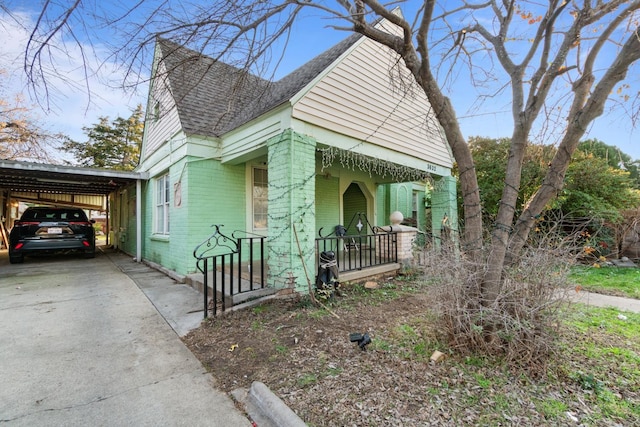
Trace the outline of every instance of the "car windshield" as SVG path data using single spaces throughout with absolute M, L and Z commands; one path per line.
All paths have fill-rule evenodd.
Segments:
M 32 221 L 34 220 L 39 221 L 44 221 L 48 220 L 53 221 L 86 221 L 86 216 L 83 211 L 79 210 L 51 209 L 50 210 L 34 209 L 25 211 L 22 217 L 23 222 L 24 220 Z

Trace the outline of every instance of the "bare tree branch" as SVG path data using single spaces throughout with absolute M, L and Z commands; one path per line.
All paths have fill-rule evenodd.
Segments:
M 495 297 L 500 288 L 505 262 L 515 258 L 524 244 L 535 218 L 561 187 L 565 172 L 579 139 L 602 112 L 615 86 L 626 80 L 628 71 L 640 61 L 638 22 L 640 0 L 593 1 L 589 0 L 553 0 L 543 3 L 520 0 L 463 0 L 454 4 L 425 0 L 418 6 L 401 2 L 384 3 L 377 0 L 338 0 L 334 3 L 309 0 L 281 0 L 258 2 L 247 0 L 213 0 L 194 4 L 180 3 L 181 9 L 171 9 L 169 2 L 161 1 L 160 6 L 137 22 L 127 22 L 146 0 L 139 0 L 130 9 L 106 22 L 127 24 L 126 40 L 112 56 L 127 65 L 127 77 L 143 80 L 149 65 L 149 48 L 159 36 L 187 46 L 217 61 L 227 62 L 246 72 L 241 78 L 254 78 L 248 73 L 275 73 L 269 62 L 273 50 L 285 47 L 295 23 L 305 10 L 314 10 L 330 20 L 329 28 L 357 32 L 397 53 L 397 64 L 406 67 L 426 96 L 443 129 L 459 170 L 465 216 L 464 254 L 477 262 L 487 253 L 486 263 L 479 268 L 483 275 L 483 292 L 488 301 Z M 480 94 L 475 104 L 509 94 L 501 109 L 510 108 L 513 122 L 504 188 L 489 245 L 485 247 L 481 206 L 474 161 L 461 129 L 457 109 L 449 97 L 458 83 L 467 86 L 467 79 Z M 77 0 L 58 16 L 52 16 L 51 2 L 47 0 L 29 40 L 24 68 L 33 83 L 44 84 L 45 93 L 49 94 L 43 58 L 53 58 L 59 33 L 69 34 L 74 44 L 80 46 L 83 38 L 75 34 L 71 23 L 72 17 L 83 12 L 83 3 Z M 537 126 L 541 129 L 564 129 L 558 148 L 542 187 L 533 197 L 520 217 L 515 219 L 525 150 Z M 395 5 L 400 5 L 415 14 L 409 22 Z M 605 69 L 597 69 L 611 54 L 614 58 Z

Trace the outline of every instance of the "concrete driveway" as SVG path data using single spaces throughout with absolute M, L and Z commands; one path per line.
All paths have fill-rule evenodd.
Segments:
M 132 280 L 126 275 L 104 253 L 90 260 L 72 256 L 28 258 L 20 265 L 9 265 L 6 251 L 0 251 L 0 423 L 13 426 L 55 425 L 74 426 L 250 426 L 250 422 L 236 408 L 227 395 L 215 389 L 214 381 Z

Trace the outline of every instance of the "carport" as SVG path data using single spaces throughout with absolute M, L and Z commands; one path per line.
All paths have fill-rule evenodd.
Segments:
M 11 227 L 11 201 L 26 201 L 46 205 L 54 205 L 77 206 L 82 208 L 99 210 L 104 208 L 110 216 L 109 197 L 123 188 L 136 182 L 136 213 L 142 212 L 141 191 L 143 181 L 148 179 L 148 172 L 123 171 L 56 165 L 6 160 L 0 160 L 0 209 L 6 230 Z M 142 253 L 142 215 L 138 214 L 136 218 L 136 259 L 140 261 Z M 104 206 L 100 207 L 96 200 L 105 200 Z

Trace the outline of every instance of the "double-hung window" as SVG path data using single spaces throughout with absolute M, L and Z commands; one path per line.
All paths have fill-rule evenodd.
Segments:
M 166 174 L 156 179 L 156 204 L 155 233 L 169 235 L 169 223 L 170 201 L 170 182 L 169 175 Z

